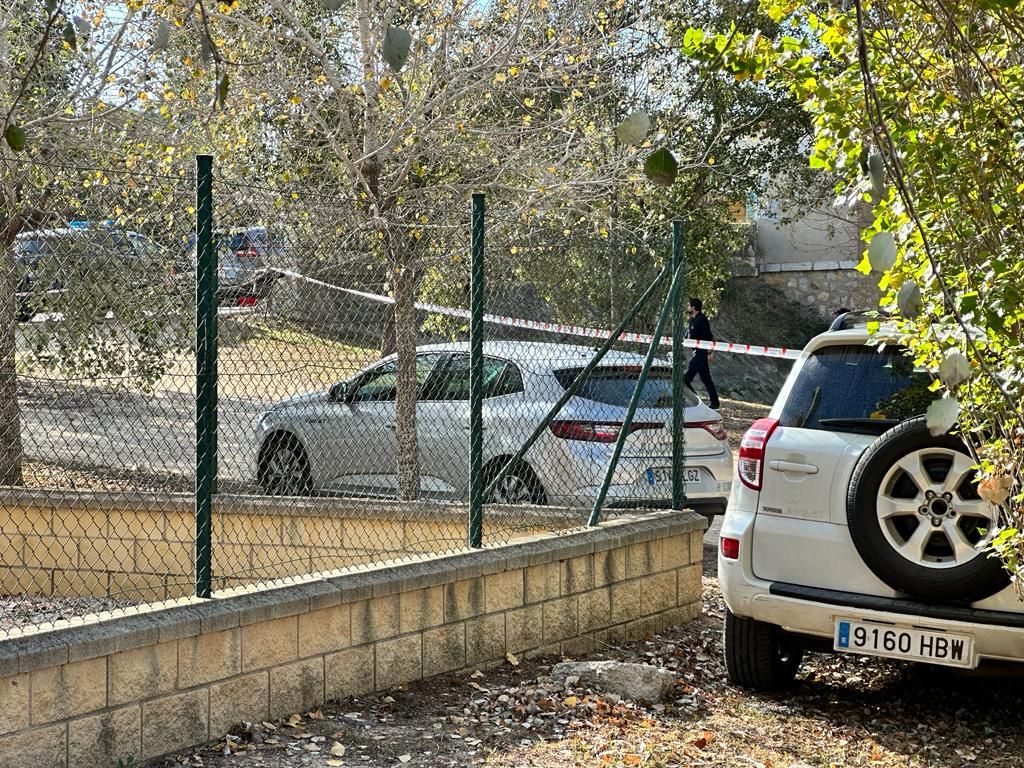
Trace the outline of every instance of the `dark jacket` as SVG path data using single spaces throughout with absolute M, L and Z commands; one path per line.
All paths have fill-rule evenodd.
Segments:
M 702 312 L 699 312 L 689 320 L 686 337 L 691 339 L 698 340 L 713 341 L 714 339 L 708 319 Z M 694 351 L 694 356 L 706 357 L 709 351 L 698 349 Z

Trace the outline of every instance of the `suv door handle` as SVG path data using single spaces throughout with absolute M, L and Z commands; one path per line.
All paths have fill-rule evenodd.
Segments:
M 774 470 L 782 472 L 795 472 L 807 474 L 818 474 L 819 468 L 815 465 L 774 460 L 769 462 L 769 467 Z

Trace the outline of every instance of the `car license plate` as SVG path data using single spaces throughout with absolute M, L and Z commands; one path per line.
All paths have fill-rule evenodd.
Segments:
M 835 623 L 834 649 L 839 651 L 917 661 L 959 667 L 972 668 L 976 665 L 973 646 L 974 638 L 969 635 L 902 627 L 838 618 Z
M 672 472 L 671 468 L 651 468 L 647 470 L 647 479 L 649 484 L 653 486 L 662 485 L 671 485 L 672 481 Z M 699 468 L 687 468 L 683 469 L 684 477 L 685 484 L 701 484 L 703 481 L 703 471 Z

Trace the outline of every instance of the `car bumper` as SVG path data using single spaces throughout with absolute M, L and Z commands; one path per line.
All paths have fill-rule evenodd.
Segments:
M 775 625 L 795 634 L 831 640 L 834 636 L 836 620 L 840 618 L 879 623 L 894 626 L 967 634 L 974 638 L 974 667 L 982 660 L 1024 661 L 1024 612 L 978 611 L 957 606 L 929 606 L 911 601 L 801 588 L 759 579 L 752 574 L 750 536 L 755 515 L 730 509 L 723 523 L 720 536 L 738 539 L 740 543 L 739 559 L 729 560 L 718 555 L 718 576 L 725 603 L 733 614 Z

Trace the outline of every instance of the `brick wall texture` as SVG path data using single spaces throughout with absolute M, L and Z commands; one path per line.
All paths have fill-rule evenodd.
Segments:
M 0 499 L 0 594 L 83 596 L 114 596 L 131 602 L 181 598 L 192 593 L 195 525 L 192 497 L 180 497 L 82 493 L 66 499 L 49 497 Z M 409 555 L 455 551 L 465 545 L 465 513 L 457 508 L 441 513 L 435 508 L 421 513 L 384 502 L 360 511 L 347 504 L 319 498 L 316 504 L 218 496 L 214 508 L 213 573 L 234 575 L 217 579 L 216 589 L 367 564 Z M 525 535 L 576 525 L 579 516 L 549 513 L 521 532 Z
M 0 644 L 0 768 L 111 768 L 131 757 L 136 763 L 197 745 L 224 734 L 234 723 L 275 718 L 309 710 L 321 703 L 394 687 L 425 677 L 500 663 L 507 655 L 584 654 L 600 644 L 640 638 L 695 617 L 700 611 L 703 517 L 685 511 L 619 519 L 589 530 L 537 536 L 508 545 L 341 574 L 325 574 L 288 585 L 223 593 L 211 601 L 188 598 L 103 616 L 87 624 L 33 629 Z

